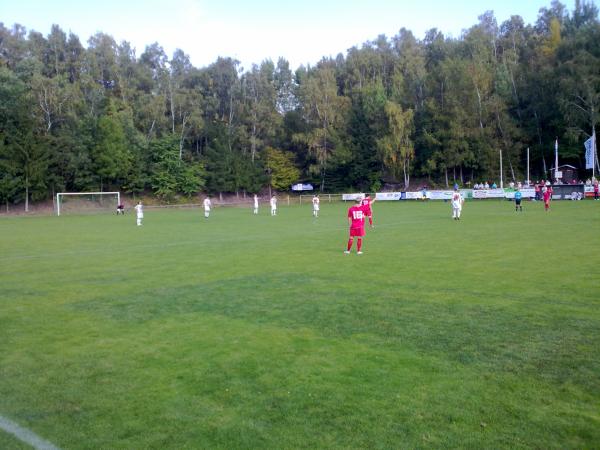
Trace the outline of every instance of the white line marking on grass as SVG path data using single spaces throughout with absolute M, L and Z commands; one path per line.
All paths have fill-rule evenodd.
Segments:
M 21 441 L 30 445 L 37 450 L 61 450 L 49 442 L 41 438 L 34 433 L 20 426 L 16 423 L 0 415 L 0 429 L 1 429 L 14 436 Z

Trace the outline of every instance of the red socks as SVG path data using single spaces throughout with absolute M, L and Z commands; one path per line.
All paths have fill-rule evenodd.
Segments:
M 359 252 L 361 251 L 362 243 L 362 238 L 358 238 L 357 241 L 357 251 Z
M 353 238 L 351 238 L 353 237 L 349 238 L 347 245 L 347 251 L 350 251 L 352 247 L 353 243 Z

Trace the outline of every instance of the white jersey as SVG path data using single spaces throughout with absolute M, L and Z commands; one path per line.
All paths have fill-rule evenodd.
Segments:
M 462 207 L 463 201 L 462 194 L 461 196 L 460 192 L 454 192 L 452 198 L 452 207 L 455 209 L 461 209 Z
M 273 210 L 277 209 L 277 200 L 274 196 L 270 201 L 271 209 Z
M 137 204 L 134 208 L 136 211 L 138 219 L 139 218 L 143 218 L 143 207 L 141 204 Z
M 210 199 L 206 198 L 203 203 L 205 211 L 210 211 L 211 207 L 211 203 Z
M 254 208 L 256 208 L 256 210 L 259 206 L 258 197 L 256 196 L 254 196 Z
M 317 211 L 319 210 L 320 200 L 318 197 L 314 197 L 312 200 L 313 206 L 313 210 Z

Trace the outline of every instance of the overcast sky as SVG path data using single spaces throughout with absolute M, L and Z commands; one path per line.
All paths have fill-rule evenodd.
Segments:
M 281 0 L 174 0 L 108 0 L 93 2 L 82 0 L 0 0 L 0 20 L 7 28 L 17 23 L 47 35 L 52 24 L 58 24 L 65 32 L 72 31 L 87 47 L 87 38 L 99 31 L 112 35 L 117 42 L 127 40 L 136 48 L 138 57 L 147 45 L 157 41 L 170 57 L 176 48 L 181 48 L 197 67 L 205 66 L 215 61 L 218 56 L 230 56 L 240 60 L 245 69 L 268 58 L 276 62 L 279 56 L 285 57 L 294 68 L 307 63 L 314 64 L 324 56 L 335 56 L 382 34 L 391 37 L 403 27 L 413 31 L 417 38 L 423 38 L 426 30 L 436 27 L 448 36 L 459 37 L 462 31 L 477 23 L 477 17 L 487 10 L 493 10 L 499 24 L 513 15 L 521 15 L 527 24 L 535 22 L 540 7 L 549 7 L 550 0 L 466 0 L 453 2 L 438 0 L 409 1 L 395 0 L 299 0 L 292 2 Z M 575 0 L 562 0 L 571 11 Z

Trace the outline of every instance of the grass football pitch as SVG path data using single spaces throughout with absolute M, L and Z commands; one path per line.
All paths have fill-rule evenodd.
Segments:
M 449 203 L 377 202 L 374 206 L 375 230 L 367 230 L 362 256 L 342 254 L 347 240 L 346 204 L 322 202 L 321 216 L 314 220 L 310 205 L 281 207 L 276 218 L 264 206 L 256 217 L 249 208 L 216 208 L 207 221 L 200 210 L 146 210 L 143 227 L 135 227 L 135 216 L 0 217 L 0 414 L 64 449 L 103 448 L 273 448 L 598 448 L 600 437 L 600 202 L 554 202 L 548 214 L 541 203 L 525 202 L 522 214 L 506 201 L 466 202 L 461 222 L 452 221 Z M 0 430 L 0 448 L 28 448 L 12 436 Z

